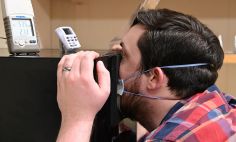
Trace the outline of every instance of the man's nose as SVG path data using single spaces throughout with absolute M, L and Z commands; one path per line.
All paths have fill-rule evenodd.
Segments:
M 122 46 L 121 48 L 120 44 L 114 44 L 114 46 L 113 44 L 111 48 L 112 50 L 113 51 L 118 51 L 122 50 Z

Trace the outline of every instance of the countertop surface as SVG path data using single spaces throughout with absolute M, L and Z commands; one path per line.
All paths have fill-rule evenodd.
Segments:
M 60 58 L 62 55 L 61 50 L 59 49 L 41 49 L 39 53 L 37 54 L 39 55 L 29 56 L 27 57 L 56 57 Z M 227 53 L 225 54 L 224 63 L 235 64 L 236 62 L 236 54 L 234 53 Z M 0 48 L 0 57 L 4 57 L 11 56 L 13 55 L 10 55 L 7 48 Z M 101 50 L 87 49 L 85 50 L 95 51 L 99 53 L 101 55 L 102 55 L 108 52 L 108 50 Z M 22 56 L 18 56 L 16 57 L 20 57 Z
M 60 49 L 41 49 L 39 53 L 35 55 L 23 55 L 25 54 L 17 56 L 18 57 L 27 57 L 25 56 L 32 57 L 60 57 L 58 58 L 62 57 L 62 54 Z M 0 57 L 5 57 L 12 56 L 10 57 L 14 56 L 9 53 L 7 48 L 0 48 Z M 89 49 L 85 49 L 91 51 L 95 51 L 99 53 L 101 55 L 102 55 L 107 52 L 109 51 L 105 50 L 99 50 Z

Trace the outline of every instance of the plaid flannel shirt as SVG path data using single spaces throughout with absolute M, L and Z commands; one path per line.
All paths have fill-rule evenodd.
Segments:
M 204 92 L 197 94 L 186 100 L 177 103 L 164 119 L 159 127 L 151 132 L 145 139 L 145 142 L 180 141 L 178 142 L 221 142 L 225 141 L 232 142 L 236 142 L 236 100 L 232 97 L 228 95 L 221 93 L 217 90 L 213 91 L 209 91 L 209 89 Z

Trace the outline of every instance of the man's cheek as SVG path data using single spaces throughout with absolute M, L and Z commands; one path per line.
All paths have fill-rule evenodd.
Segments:
M 125 77 L 125 68 L 121 60 L 119 71 L 119 77 L 122 79 L 126 78 Z
M 131 96 L 127 94 L 123 94 L 121 98 L 121 110 L 122 114 L 126 117 L 132 117 L 132 116 L 133 108 L 132 110 L 133 106 L 133 96 Z

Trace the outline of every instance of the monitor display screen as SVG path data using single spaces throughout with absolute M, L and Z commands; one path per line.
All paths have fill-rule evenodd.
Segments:
M 63 28 L 63 29 L 65 33 L 65 34 L 69 35 L 72 34 L 71 30 L 68 28 Z
M 18 36 L 16 37 L 22 36 L 26 37 L 30 36 L 34 36 L 33 28 L 32 27 L 32 23 L 31 19 L 24 19 L 16 18 L 12 18 L 12 28 L 13 36 Z

